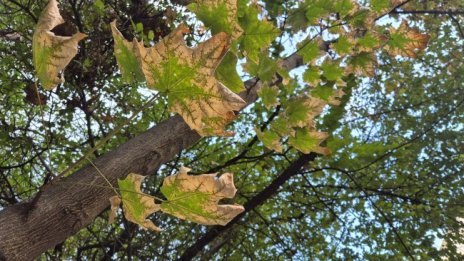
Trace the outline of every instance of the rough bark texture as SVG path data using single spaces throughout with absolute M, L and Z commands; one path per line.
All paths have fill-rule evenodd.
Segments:
M 67 178 L 56 182 L 45 190 L 35 204 L 35 209 L 29 210 L 30 204 L 24 203 L 10 207 L 2 211 L 0 215 L 0 252 L 9 260 L 30 260 L 56 244 L 61 242 L 87 225 L 109 205 L 108 199 L 115 193 L 111 190 L 98 187 L 86 186 L 81 184 L 90 184 L 100 186 L 107 186 L 103 178 L 98 174 L 93 166 L 87 165 Z M 182 149 L 198 141 L 200 137 L 185 124 L 180 116 L 175 116 L 127 142 L 116 149 L 95 160 L 95 164 L 106 176 L 113 185 L 118 178 L 123 178 L 132 172 L 139 173 L 146 175 L 152 173 L 163 163 L 170 160 Z
M 89 164 L 85 166 L 68 177 L 55 182 L 44 190 L 38 201 L 34 203 L 34 210 L 29 209 L 31 205 L 26 202 L 9 207 L 0 212 L 0 260 L 32 260 L 48 249 L 53 247 L 92 222 L 94 218 L 109 206 L 109 198 L 115 193 L 110 189 L 104 189 L 96 186 L 107 186 L 106 182 L 96 173 L 96 169 Z M 98 158 L 93 162 L 114 186 L 118 178 L 123 178 L 131 172 L 147 175 L 154 173 L 160 165 L 170 160 L 183 149 L 187 148 L 199 140 L 200 136 L 189 128 L 180 116 L 174 116 L 121 145 L 116 149 Z M 245 83 L 247 90 L 240 94 L 249 105 L 257 99 L 256 92 L 261 83 L 254 78 Z M 290 70 L 301 65 L 302 61 L 298 55 L 293 55 L 284 61 L 284 67 Z M 95 186 L 86 186 L 82 184 L 91 184 Z

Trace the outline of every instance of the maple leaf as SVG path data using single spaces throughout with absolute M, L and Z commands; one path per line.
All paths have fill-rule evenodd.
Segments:
M 225 225 L 236 216 L 244 211 L 243 206 L 237 205 L 218 205 L 219 200 L 226 198 L 234 198 L 236 191 L 233 181 L 233 174 L 229 173 L 224 173 L 217 179 L 217 174 L 187 175 L 190 169 L 182 166 L 178 174 L 166 177 L 160 190 L 168 200 L 161 203 L 161 210 L 166 213 L 173 215 L 179 218 L 206 225 Z
M 417 58 L 417 54 L 425 49 L 427 46 L 430 36 L 426 34 L 422 34 L 417 30 L 408 26 L 408 21 L 403 21 L 398 29 L 390 28 L 390 38 L 385 48 L 390 55 L 394 56 L 398 55 L 413 58 Z M 387 39 L 384 35 L 383 40 Z
M 125 82 L 130 83 L 137 81 L 143 81 L 144 77 L 143 73 L 140 68 L 138 59 L 135 53 L 136 47 L 136 38 L 131 42 L 127 41 L 121 33 L 116 26 L 116 21 L 111 22 L 111 28 L 114 41 L 114 51 L 117 62 L 121 71 L 122 77 Z
M 238 41 L 243 53 L 247 58 L 257 62 L 259 59 L 259 54 L 270 45 L 273 40 L 280 34 L 279 30 L 270 22 L 265 19 L 259 19 L 260 16 L 259 5 L 255 2 L 249 5 L 247 0 L 239 0 L 238 9 L 238 20 L 240 25 L 244 32 L 242 36 Z
M 348 74 L 352 73 L 357 76 L 363 76 L 374 77 L 375 73 L 375 69 L 377 65 L 377 61 L 376 57 L 373 53 L 367 52 L 359 52 L 361 53 L 351 56 L 348 60 L 347 66 L 345 70 Z
M 222 32 L 229 34 L 232 38 L 232 40 L 238 39 L 242 34 L 243 30 L 239 24 L 237 18 L 237 0 L 230 0 L 226 1 L 220 0 L 196 0 L 195 2 L 187 6 L 191 11 L 197 15 L 197 18 L 201 20 L 207 27 L 211 28 L 212 33 L 215 34 Z
M 307 153 L 314 152 L 324 155 L 327 155 L 331 153 L 329 149 L 325 147 L 321 147 L 320 144 L 322 142 L 329 136 L 327 132 L 320 132 L 312 131 L 307 128 L 298 128 L 294 137 L 289 137 L 288 143 L 300 151 L 307 154 Z
M 194 49 L 186 46 L 183 36 L 189 29 L 184 25 L 180 26 L 152 47 L 147 48 L 141 43 L 137 43 L 139 61 L 149 87 L 168 94 L 168 102 L 171 110 L 180 114 L 189 126 L 203 136 L 213 135 L 224 136 L 230 136 L 234 134 L 224 130 L 225 126 L 236 118 L 234 111 L 238 111 L 247 104 L 240 97 L 228 89 L 214 77 L 215 71 L 228 49 L 230 38 L 226 33 L 219 33 L 213 36 L 208 40 L 199 44 Z
M 278 100 L 279 88 L 275 86 L 270 86 L 266 85 L 261 88 L 258 91 L 259 96 L 262 100 L 264 107 L 269 110 L 271 107 L 275 107 L 280 104 Z
M 242 35 L 244 31 L 238 22 L 237 15 L 238 8 L 237 4 L 237 0 L 221 1 L 223 0 L 197 0 L 196 2 L 187 6 L 192 12 L 196 14 L 197 18 L 203 22 L 207 27 L 211 29 L 212 34 L 223 32 L 227 33 L 233 41 L 237 39 Z M 239 92 L 244 90 L 244 86 L 242 81 L 236 70 L 238 59 L 236 55 L 232 52 L 228 52 L 222 60 L 215 73 L 217 79 L 229 89 L 235 92 Z
M 233 52 L 229 51 L 224 57 L 219 65 L 216 69 L 215 74 L 216 78 L 229 89 L 234 92 L 238 93 L 245 90 L 243 81 L 240 76 L 237 72 L 237 68 L 238 58 Z
M 53 89 L 56 85 L 64 82 L 63 71 L 70 61 L 77 53 L 78 42 L 88 36 L 79 32 L 71 36 L 56 36 L 51 30 L 58 25 L 63 24 L 64 20 L 59 13 L 58 4 L 56 0 L 50 0 L 39 18 L 33 37 L 32 46 L 33 44 L 33 62 L 37 75 L 45 89 Z
M 156 204 L 152 196 L 142 193 L 140 189 L 141 183 L 145 177 L 137 174 L 131 173 L 123 180 L 118 180 L 121 196 L 115 196 L 110 198 L 111 208 L 109 219 L 110 224 L 113 221 L 116 214 L 116 210 L 122 201 L 125 218 L 129 221 L 139 225 L 144 228 L 152 230 L 157 232 L 162 231 L 154 223 L 146 218 L 153 213 L 160 210 L 160 205 Z
M 263 143 L 266 148 L 273 150 L 277 152 L 282 153 L 283 152 L 283 148 L 280 142 L 280 138 L 278 134 L 272 131 L 268 130 L 263 132 L 261 131 L 257 128 L 255 128 L 255 131 L 257 136 Z
M 110 213 L 108 219 L 108 223 L 113 223 L 117 215 L 117 210 L 118 210 L 120 205 L 122 202 L 121 197 L 117 196 L 114 196 L 109 199 L 111 208 L 110 211 Z
M 371 3 L 371 9 L 376 12 L 381 14 L 386 13 L 388 13 L 392 11 L 392 9 L 406 2 L 408 2 L 404 0 L 371 0 L 370 5 Z
M 306 126 L 315 127 L 314 118 L 322 113 L 324 107 L 327 103 L 320 99 L 312 97 L 303 96 L 289 100 L 285 107 L 286 109 L 284 113 L 287 119 L 288 127 L 304 127 Z

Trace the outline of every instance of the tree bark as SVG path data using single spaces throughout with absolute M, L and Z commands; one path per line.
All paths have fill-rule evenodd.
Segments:
M 32 260 L 48 249 L 63 241 L 91 223 L 97 216 L 109 206 L 109 199 L 114 193 L 111 189 L 107 189 L 97 186 L 108 186 L 104 179 L 100 176 L 92 165 L 88 164 L 68 177 L 56 181 L 45 189 L 39 198 L 34 204 L 34 209 L 29 209 L 31 204 L 25 202 L 3 209 L 0 213 L 0 260 Z M 132 172 L 147 175 L 154 173 L 160 165 L 169 161 L 182 150 L 192 145 L 201 138 L 196 132 L 190 129 L 180 116 L 174 116 L 123 144 L 114 150 L 96 159 L 94 163 L 112 184 L 116 186 L 117 178 L 121 179 Z M 249 105 L 257 99 L 257 91 L 261 84 L 256 78 L 245 82 L 246 90 L 240 94 Z M 302 65 L 302 59 L 297 55 L 292 55 L 283 61 L 283 66 L 289 70 Z

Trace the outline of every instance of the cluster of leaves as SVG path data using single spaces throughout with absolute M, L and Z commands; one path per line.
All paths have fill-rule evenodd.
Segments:
M 318 27 L 322 29 L 317 35 L 310 35 L 297 45 L 297 53 L 301 55 L 307 68 L 302 74 L 302 79 L 309 87 L 305 93 L 297 97 L 288 96 L 294 91 L 295 83 L 280 85 L 280 89 L 272 85 L 272 78 L 275 73 L 279 73 L 277 63 L 266 57 L 261 60 L 259 64 L 247 63 L 248 70 L 252 75 L 256 75 L 268 85 L 261 88 L 260 95 L 264 105 L 268 110 L 280 105 L 284 111 L 270 124 L 270 128 L 264 131 L 256 130 L 259 137 L 266 147 L 279 152 L 283 151 L 282 140 L 287 140 L 288 144 L 304 153 L 315 152 L 322 154 L 330 154 L 329 150 L 318 145 L 328 137 L 327 133 L 316 131 L 315 117 L 321 114 L 326 104 L 339 105 L 349 78 L 351 74 L 357 77 L 374 77 L 377 64 L 377 53 L 382 49 L 392 56 L 398 55 L 412 58 L 416 58 L 418 53 L 425 49 L 429 40 L 429 36 L 409 27 L 404 20 L 399 28 L 390 27 L 386 32 L 384 27 L 375 25 L 375 20 L 399 5 L 398 1 L 372 1 L 370 8 L 362 7 L 357 1 L 305 1 L 293 11 L 291 18 L 288 22 L 295 33 L 309 27 Z
M 233 174 L 229 173 L 224 173 L 217 179 L 216 174 L 188 175 L 189 169 L 185 167 L 181 167 L 179 173 L 165 178 L 162 186 L 160 190 L 167 200 L 162 200 L 161 204 L 156 204 L 155 199 L 151 196 L 141 192 L 140 187 L 144 177 L 140 175 L 132 173 L 127 176 L 125 180 L 118 180 L 121 196 L 115 196 L 110 199 L 111 205 L 110 224 L 114 219 L 119 205 L 123 202 L 124 214 L 126 219 L 141 226 L 141 227 L 155 231 L 162 231 L 151 221 L 146 219 L 146 217 L 157 211 L 162 211 L 182 219 L 187 220 L 206 225 L 225 225 L 232 219 L 239 214 L 244 211 L 244 207 L 237 205 L 218 205 L 219 200 L 226 198 L 234 198 L 236 191 L 233 181 Z

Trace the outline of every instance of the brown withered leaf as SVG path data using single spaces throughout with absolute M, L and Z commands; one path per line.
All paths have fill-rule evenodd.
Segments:
M 422 34 L 416 29 L 409 27 L 408 23 L 407 21 L 403 21 L 398 29 L 390 28 L 390 37 L 389 41 L 385 47 L 388 53 L 393 56 L 399 55 L 404 57 L 417 58 L 418 53 L 424 50 L 427 46 L 430 36 L 426 34 Z
M 122 202 L 121 197 L 117 196 L 114 196 L 109 199 L 110 203 L 110 211 L 108 219 L 108 223 L 113 223 L 117 215 L 117 211 L 119 208 Z
M 53 33 L 52 29 L 59 25 L 65 23 L 59 12 L 57 0 L 50 0 L 48 4 L 43 11 L 40 17 L 33 35 L 33 61 L 36 72 L 41 84 L 47 89 L 53 89 L 56 85 L 64 82 L 63 71 L 72 59 L 77 53 L 78 42 L 86 37 L 84 33 L 79 32 L 71 36 L 58 36 Z

